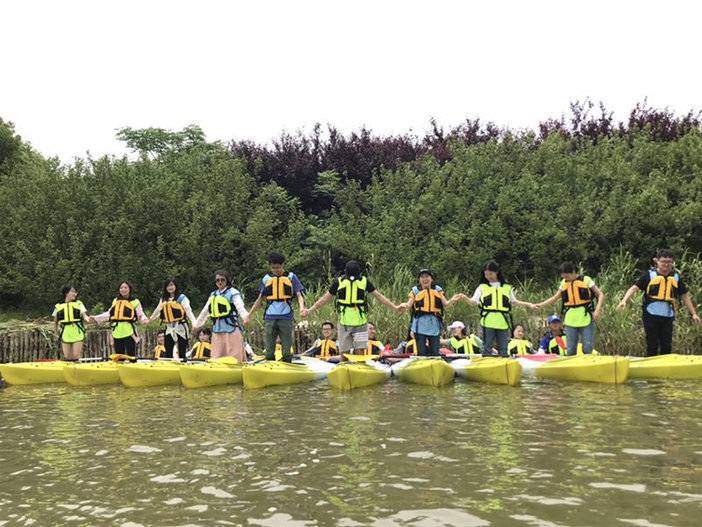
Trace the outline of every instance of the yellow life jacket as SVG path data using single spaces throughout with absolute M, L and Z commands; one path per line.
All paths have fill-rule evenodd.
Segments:
M 454 353 L 459 354 L 476 354 L 480 352 L 480 350 L 475 351 L 475 345 L 472 336 L 467 336 L 460 339 L 452 336 L 449 343 Z
M 646 289 L 644 296 L 644 303 L 649 303 L 653 301 L 659 301 L 673 304 L 677 296 L 678 286 L 680 277 L 677 271 L 671 275 L 665 276 L 659 275 L 655 269 L 649 269 L 650 281 Z
M 548 353 L 552 354 L 567 355 L 567 341 L 565 335 L 561 335 L 557 337 L 553 337 L 549 343 Z
M 154 358 L 157 359 L 161 358 L 161 356 L 166 350 L 164 345 L 156 345 L 154 349 Z
M 135 308 L 131 301 L 122 299 L 115 299 L 109 311 L 110 317 L 110 321 L 114 323 L 123 322 L 129 322 L 134 323 L 137 319 L 137 313 Z
M 61 325 L 76 324 L 80 324 L 82 321 L 81 307 L 83 303 L 77 301 L 60 303 L 55 305 L 57 321 Z
M 498 287 L 494 287 L 481 282 L 480 287 L 481 292 L 480 305 L 481 311 L 487 313 L 492 312 L 509 313 L 511 310 L 511 303 L 510 299 L 512 288 L 509 284 L 503 284 Z
M 358 279 L 351 280 L 343 276 L 338 279 L 338 284 L 336 304 L 340 310 L 350 307 L 354 307 L 360 310 L 365 310 L 366 302 L 366 293 L 367 279 L 365 276 Z
M 416 341 L 415 339 L 412 339 L 406 343 L 405 348 L 405 353 L 416 355 L 417 354 Z
M 212 347 L 211 343 L 199 341 L 193 346 L 192 350 L 191 359 L 205 359 L 211 357 L 211 351 Z
M 160 315 L 161 320 L 165 323 L 176 323 L 185 320 L 186 316 L 186 312 L 184 306 L 177 300 L 170 300 L 163 303 Z
M 368 345 L 366 351 L 366 355 L 379 355 L 383 350 L 383 346 L 381 341 L 375 340 L 369 340 Z
M 588 277 L 578 276 L 576 279 L 570 282 L 565 282 L 566 289 L 561 292 L 563 306 L 564 310 L 576 307 L 581 307 L 585 306 L 587 310 L 592 306 L 593 298 L 592 292 L 588 286 Z
M 320 341 L 319 347 L 320 351 L 319 358 L 322 359 L 327 359 L 338 354 L 337 346 L 335 341 L 330 339 L 324 339 Z
M 213 320 L 228 318 L 232 318 L 234 309 L 230 301 L 223 295 L 212 295 L 210 303 L 210 316 Z
M 443 292 L 436 290 L 435 285 L 428 289 L 418 289 L 418 293 L 414 297 L 413 310 L 415 314 L 432 314 L 443 318 L 444 306 L 443 302 L 444 296 Z
M 527 355 L 532 353 L 533 351 L 532 343 L 525 339 L 516 339 L 512 338 L 508 345 L 508 353 L 511 355 Z
M 268 302 L 279 301 L 283 301 L 290 302 L 293 297 L 293 284 L 289 274 L 286 276 L 276 276 L 266 275 L 264 278 L 264 297 Z

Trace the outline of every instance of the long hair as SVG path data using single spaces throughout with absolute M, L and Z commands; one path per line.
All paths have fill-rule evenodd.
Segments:
M 132 284 L 126 280 L 121 282 L 120 283 L 117 289 L 117 298 L 121 300 L 132 300 L 133 288 Z M 119 291 L 122 285 L 123 285 L 126 284 L 129 288 L 129 294 L 127 298 L 122 297 L 122 296 Z
M 481 274 L 480 278 L 479 283 L 489 284 L 489 282 L 485 276 L 485 271 L 491 271 L 497 273 L 497 281 L 500 282 L 500 285 L 505 285 L 506 281 L 501 271 L 498 263 L 494 261 L 488 261 L 482 268 Z
M 173 283 L 175 286 L 175 290 L 173 294 L 174 301 L 179 297 L 180 293 L 179 287 L 177 281 L 174 279 L 168 279 L 164 282 L 162 296 L 162 300 L 166 301 L 171 297 L 170 293 L 168 293 L 167 288 L 170 283 Z

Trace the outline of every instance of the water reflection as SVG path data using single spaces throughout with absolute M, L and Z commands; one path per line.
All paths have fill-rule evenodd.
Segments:
M 75 390 L 67 386 L 7 387 L 0 395 L 0 456 L 3 468 L 0 489 L 1 515 L 13 524 L 75 524 L 210 525 L 216 520 L 239 525 L 560 525 L 627 524 L 696 525 L 702 509 L 702 411 L 698 403 L 702 394 L 701 383 L 637 381 L 621 386 L 527 382 L 520 388 L 461 383 L 439 389 L 392 382 L 351 393 L 335 392 L 322 383 L 244 392 L 237 386 L 189 391 L 174 387 L 137 390 L 115 386 Z

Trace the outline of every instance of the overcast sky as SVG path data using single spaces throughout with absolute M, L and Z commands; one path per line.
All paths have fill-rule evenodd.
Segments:
M 284 131 L 309 130 L 313 122 L 332 123 L 346 132 L 364 125 L 379 133 L 423 132 L 431 117 L 448 126 L 471 116 L 517 128 L 534 126 L 544 118 L 560 116 L 575 99 L 603 100 L 619 119 L 646 96 L 650 104 L 682 111 L 702 107 L 700 9 L 697 2 L 625 1 L 379 1 L 152 1 L 5 1 L 0 10 L 2 57 L 0 61 L 0 117 L 14 122 L 19 133 L 45 155 L 57 155 L 67 162 L 75 156 L 124 153 L 123 145 L 114 139 L 115 130 L 123 126 L 177 129 L 192 123 L 202 126 L 209 139 L 253 139 L 266 143 Z

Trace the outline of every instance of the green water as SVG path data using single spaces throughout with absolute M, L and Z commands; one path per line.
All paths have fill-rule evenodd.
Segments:
M 325 382 L 255 391 L 232 387 L 190 391 L 180 388 L 125 389 L 121 386 L 77 389 L 64 385 L 6 388 L 0 392 L 0 526 L 8 525 L 212 525 L 453 526 L 516 525 L 549 527 L 606 525 L 673 526 L 702 524 L 702 383 L 637 381 L 622 386 L 525 382 L 520 388 L 463 383 L 436 389 L 393 382 L 350 393 L 334 393 Z

